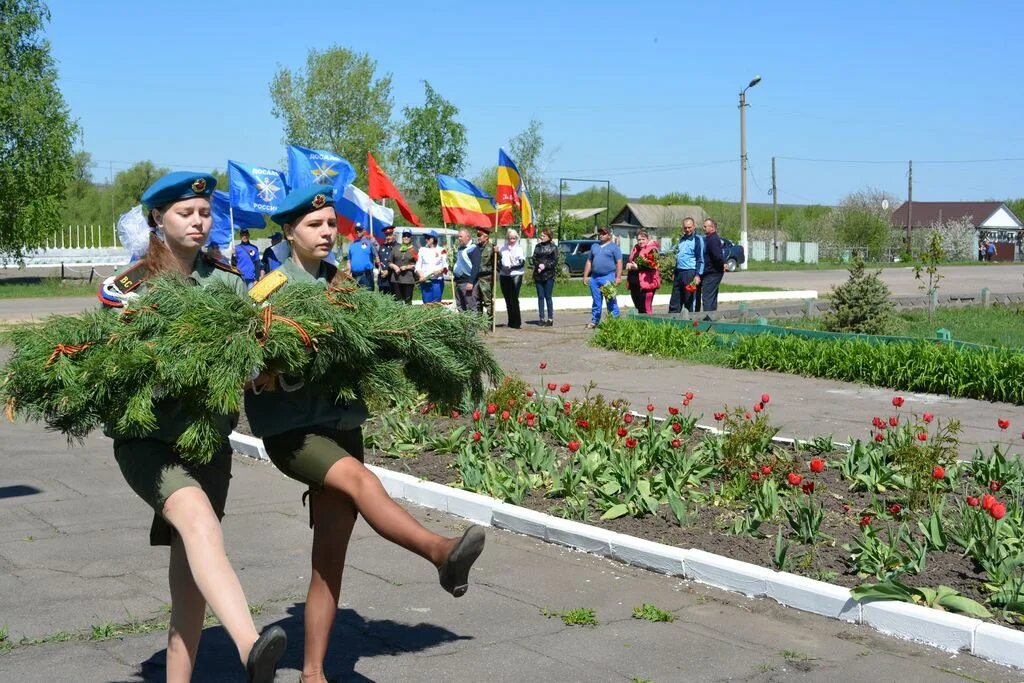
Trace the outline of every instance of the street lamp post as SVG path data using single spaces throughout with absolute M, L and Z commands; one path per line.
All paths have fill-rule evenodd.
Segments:
M 740 101 L 739 105 L 740 113 L 740 145 L 741 167 L 741 201 L 740 210 L 741 230 L 740 241 L 746 257 L 741 265 L 741 269 L 746 270 L 750 258 L 748 240 L 747 193 L 746 189 L 747 177 L 747 160 L 745 136 L 745 109 L 747 105 L 745 95 L 747 90 L 758 84 L 761 80 L 761 76 L 755 76 L 739 94 Z

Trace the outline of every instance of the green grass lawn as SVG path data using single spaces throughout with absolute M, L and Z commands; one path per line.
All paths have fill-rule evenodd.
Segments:
M 903 312 L 897 315 L 895 323 L 887 333 L 894 335 L 935 339 L 938 328 L 949 330 L 954 340 L 1001 347 L 1024 348 L 1024 307 L 1005 306 L 996 304 L 988 308 L 976 306 L 957 308 L 938 308 L 930 322 L 926 311 Z M 823 329 L 820 319 L 771 320 L 769 324 L 806 329 Z
M 0 299 L 9 298 L 53 297 L 70 296 L 84 296 L 95 295 L 102 280 L 95 277 L 91 284 L 86 280 L 61 280 L 57 278 L 18 278 L 7 280 L 0 280 Z

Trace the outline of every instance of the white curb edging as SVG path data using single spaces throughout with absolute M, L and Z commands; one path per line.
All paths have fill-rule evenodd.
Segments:
M 1003 665 L 1024 668 L 1024 632 L 963 616 L 912 604 L 890 601 L 859 603 L 852 598 L 849 589 L 783 572 L 779 572 L 696 549 L 683 549 L 617 533 L 502 502 L 496 499 L 423 480 L 407 474 L 369 465 L 391 496 L 460 516 L 480 524 L 500 528 L 596 554 L 660 573 L 688 578 L 704 584 L 754 597 L 766 597 L 788 607 L 854 623 L 864 624 L 886 634 L 923 643 L 947 651 L 962 651 Z M 268 460 L 261 440 L 233 432 L 229 438 L 236 451 L 255 459 Z

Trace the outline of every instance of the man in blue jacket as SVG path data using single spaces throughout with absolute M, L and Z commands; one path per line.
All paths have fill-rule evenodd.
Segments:
M 368 229 L 356 223 L 358 238 L 351 244 L 348 250 L 348 271 L 350 276 L 356 280 L 359 285 L 370 291 L 374 291 L 374 266 L 378 259 L 376 242 L 370 238 Z
M 694 218 L 686 217 L 682 223 L 683 233 L 676 248 L 676 264 L 668 313 L 679 313 L 684 307 L 688 311 L 696 311 L 697 294 L 696 287 L 700 284 L 701 278 L 704 273 L 704 248 L 703 239 L 696 234 L 696 226 Z M 686 290 L 691 284 L 695 288 L 691 291 Z
M 239 232 L 241 242 L 233 248 L 232 264 L 240 273 L 247 288 L 251 286 L 262 277 L 262 262 L 258 248 L 250 242 L 250 234 L 247 229 L 243 229 Z

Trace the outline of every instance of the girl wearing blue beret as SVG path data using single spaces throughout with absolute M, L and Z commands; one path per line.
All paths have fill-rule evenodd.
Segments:
M 151 545 L 170 545 L 169 577 L 171 608 L 166 663 L 167 681 L 186 682 L 191 678 L 208 603 L 233 641 L 246 668 L 248 680 L 263 683 L 273 682 L 276 665 L 286 646 L 286 634 L 277 625 L 258 635 L 241 586 L 225 552 L 221 526 L 231 473 L 232 451 L 227 438 L 237 421 L 238 414 L 218 416 L 221 446 L 205 465 L 182 460 L 173 444 L 190 423 L 186 406 L 179 400 L 153 397 L 158 427 L 143 438 L 118 433 L 115 425 L 107 425 L 106 433 L 114 439 L 115 458 L 128 484 L 155 512 L 150 534 Z M 201 287 L 217 281 L 231 286 L 239 296 L 246 296 L 247 290 L 237 271 L 206 256 L 200 251 L 208 239 L 212 223 L 210 197 L 217 182 L 213 175 L 180 171 L 160 178 L 141 197 L 147 211 L 138 206 L 118 221 L 123 243 L 140 258 L 129 268 L 105 281 L 98 295 L 106 307 L 120 308 L 125 300 L 146 288 L 146 280 L 162 273 L 182 273 Z
M 309 487 L 311 524 L 313 528 L 312 569 L 304 614 L 305 641 L 302 681 L 324 682 L 323 664 L 339 600 L 346 550 L 359 513 L 379 535 L 429 560 L 437 569 L 442 587 L 457 598 L 467 591 L 469 570 L 483 549 L 485 537 L 481 526 L 471 526 L 461 538 L 445 538 L 428 530 L 390 498 L 377 477 L 363 465 L 363 442 L 361 426 L 369 414 L 362 402 L 338 403 L 334 397 L 292 378 L 260 376 L 245 397 L 246 412 L 253 434 L 262 438 L 270 459 L 283 473 Z M 337 269 L 325 261 L 334 244 L 338 224 L 330 191 L 316 185 L 297 189 L 287 196 L 273 220 L 282 225 L 292 253 L 271 276 L 286 276 L 288 282 L 319 282 L 326 288 L 338 275 Z

